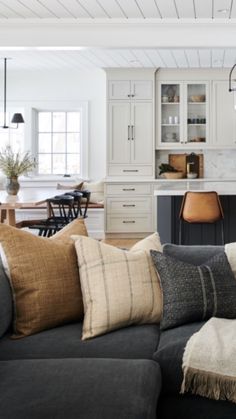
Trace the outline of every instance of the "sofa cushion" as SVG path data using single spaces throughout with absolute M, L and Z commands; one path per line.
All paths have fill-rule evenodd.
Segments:
M 67 236 L 65 243 L 61 239 L 61 235 L 59 240 L 54 239 L 50 240 L 46 238 L 38 237 L 32 234 L 4 224 L 0 224 L 0 240 L 5 258 L 6 266 L 9 272 L 11 285 L 13 291 L 14 309 L 15 318 L 14 325 L 15 337 L 21 337 L 68 322 L 79 320 L 83 314 L 83 307 L 82 298 L 79 280 L 79 274 L 74 243 Z
M 236 416 L 236 408 L 235 404 L 227 401 L 223 401 L 219 400 L 217 401 L 206 398 L 205 397 L 188 395 L 169 395 L 171 396 L 161 397 L 158 403 L 157 416 L 158 419 L 234 419 Z
M 236 299 L 236 281 L 225 252 L 214 256 L 204 263 L 198 266 L 193 265 L 162 254 L 151 249 L 151 254 L 160 278 L 163 294 L 163 313 L 161 321 L 161 330 L 166 329 L 188 323 L 210 319 L 212 316 L 221 318 L 236 319 L 236 307 L 234 303 Z
M 193 323 L 167 330 L 161 332 L 160 336 L 160 340 L 158 348 L 155 354 L 154 353 L 154 358 L 160 365 L 162 373 L 163 385 L 162 390 L 164 394 L 179 394 L 183 378 L 182 369 L 182 360 L 185 346 L 189 338 L 203 326 L 204 322 L 199 322 L 197 323 Z
M 206 262 L 207 260 L 216 255 L 224 252 L 224 246 L 204 246 L 206 245 L 200 246 L 189 246 L 169 244 L 165 244 L 163 247 L 163 254 L 177 259 L 183 262 L 189 263 L 195 265 L 200 265 Z
M 36 360 L 8 361 L 0 363 L 0 395 L 1 417 L 7 419 L 79 419 L 128 419 L 156 419 L 157 402 L 161 385 L 161 376 L 158 364 L 149 360 L 123 360 L 65 359 L 63 360 Z
M 157 275 L 152 276 L 151 271 L 151 260 L 145 251 L 126 251 L 90 238 L 79 236 L 75 242 L 75 246 L 77 254 L 84 307 L 84 311 L 83 334 L 82 339 L 87 339 L 110 331 L 116 329 L 134 324 L 157 323 L 160 318 L 160 290 Z
M 0 341 L 0 360 L 28 359 L 45 358 L 76 358 L 85 357 L 108 358 L 151 359 L 157 348 L 159 340 L 159 327 L 156 325 L 144 325 L 129 327 L 109 333 L 109 334 L 85 341 L 81 341 L 82 327 L 82 323 L 73 323 L 75 324 L 65 325 L 17 340 L 13 340 L 8 336 L 4 336 Z
M 10 286 L 10 284 L 4 270 L 1 257 L 0 258 L 0 339 L 9 328 L 11 324 L 12 320 L 13 309 L 12 294 Z

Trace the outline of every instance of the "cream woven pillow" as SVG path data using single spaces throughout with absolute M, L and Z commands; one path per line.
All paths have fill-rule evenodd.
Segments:
M 157 323 L 160 319 L 160 290 L 157 276 L 151 275 L 151 265 L 149 255 L 144 251 L 125 251 L 87 237 L 79 237 L 75 243 L 78 261 L 85 314 L 84 319 L 82 340 L 103 334 L 112 330 L 137 323 Z M 76 239 L 76 235 L 72 238 Z

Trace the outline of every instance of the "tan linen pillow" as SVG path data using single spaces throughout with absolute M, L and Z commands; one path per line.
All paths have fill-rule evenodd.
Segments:
M 82 190 L 89 190 L 91 193 L 90 199 L 90 203 L 104 203 L 104 181 L 99 181 L 95 182 L 84 182 L 83 185 Z
M 110 331 L 119 328 L 138 323 L 157 323 L 160 317 L 159 296 L 159 286 L 157 278 L 151 275 L 151 270 L 150 259 L 145 251 L 136 251 L 132 252 L 123 250 L 100 242 L 91 238 L 81 236 L 75 242 L 75 246 L 77 254 L 80 274 L 81 287 L 82 291 L 85 313 L 82 338 L 84 340 Z
M 57 233 L 50 237 L 50 240 L 59 240 L 65 242 L 63 243 L 69 242 L 73 244 L 75 242 L 71 239 L 71 235 L 77 235 L 88 236 L 88 234 L 86 226 L 83 219 L 75 219 L 61 230 L 57 232 Z
M 10 281 L 13 293 L 14 303 L 14 337 L 22 337 L 69 322 L 81 319 L 83 314 L 83 306 L 82 297 L 79 279 L 79 274 L 74 243 L 68 240 L 67 231 L 64 244 L 62 238 L 62 232 L 59 241 L 57 238 L 51 239 L 43 238 L 10 226 L 0 224 L 0 241 L 7 264 L 10 275 Z
M 71 185 L 67 184 L 62 184 L 58 183 L 57 185 L 57 189 L 64 190 L 72 190 L 76 189 L 81 190 L 83 186 L 83 183 L 85 182 L 81 182 L 78 184 Z

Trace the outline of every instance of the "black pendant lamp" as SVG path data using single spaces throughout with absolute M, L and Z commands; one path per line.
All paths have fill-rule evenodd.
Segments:
M 12 124 L 16 124 L 16 126 L 8 126 L 6 122 L 6 95 L 7 85 L 6 87 L 7 81 L 7 58 L 4 58 L 4 119 L 3 126 L 0 127 L 4 129 L 13 128 L 18 128 L 18 124 L 23 123 L 25 122 L 21 113 L 17 113 L 13 114 L 11 121 Z

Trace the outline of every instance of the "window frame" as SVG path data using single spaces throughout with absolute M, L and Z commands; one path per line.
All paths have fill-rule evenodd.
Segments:
M 81 124 L 80 159 L 80 173 L 76 174 L 70 174 L 69 178 L 73 177 L 88 178 L 88 148 L 89 150 L 88 141 L 88 102 L 79 102 L 64 102 L 63 105 L 58 105 L 57 102 L 41 104 L 32 108 L 32 152 L 37 162 L 38 158 L 38 116 L 39 112 L 76 112 L 81 111 Z M 35 177 L 37 177 L 52 180 L 60 177 L 66 179 L 63 175 L 53 174 L 43 174 L 39 173 L 36 167 L 35 173 Z

